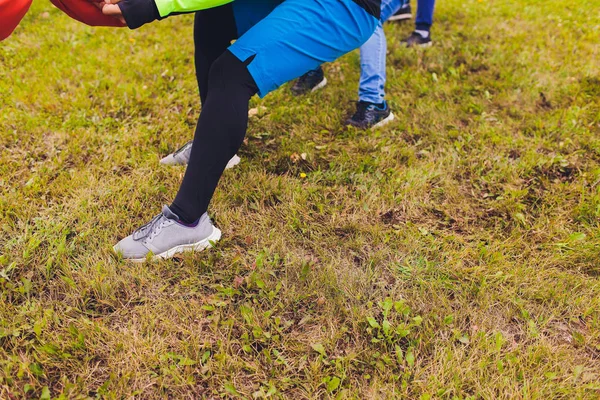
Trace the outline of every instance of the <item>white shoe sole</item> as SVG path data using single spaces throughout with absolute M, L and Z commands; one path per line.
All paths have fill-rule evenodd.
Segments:
M 402 14 L 404 15 L 396 16 L 392 16 L 387 20 L 392 22 L 395 21 L 402 21 L 407 20 L 412 18 L 412 14 Z
M 383 120 L 371 127 L 371 130 L 373 130 L 384 126 L 394 121 L 395 117 L 393 113 L 389 113 L 391 114 Z
M 418 44 L 413 46 L 408 46 L 406 43 L 405 46 L 407 48 L 424 48 L 431 47 L 433 45 L 433 41 L 430 41 L 430 42 L 422 44 Z
M 311 90 L 311 93 L 323 88 L 328 84 L 327 78 L 325 76 L 322 81 Z
M 222 232 L 217 228 L 213 226 L 213 232 L 205 239 L 196 243 L 184 245 L 180 245 L 166 251 L 158 255 L 154 255 L 151 259 L 152 261 L 162 259 L 169 259 L 173 257 L 177 254 L 188 252 L 199 252 L 211 247 L 212 247 L 212 243 L 217 242 L 222 237 Z M 142 263 L 147 261 L 147 258 L 142 258 L 140 259 L 127 259 L 125 260 L 135 263 Z
M 187 164 L 182 164 L 177 162 L 173 156 L 173 154 L 170 154 L 160 160 L 160 164 L 162 165 L 175 166 L 181 165 L 185 165 Z M 229 161 L 226 166 L 225 169 L 230 169 L 236 166 L 241 163 L 241 159 L 238 155 L 234 155 Z

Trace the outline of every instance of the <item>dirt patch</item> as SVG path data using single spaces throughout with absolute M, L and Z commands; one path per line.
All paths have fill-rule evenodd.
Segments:
M 548 110 L 553 108 L 553 107 L 552 103 L 548 100 L 547 96 L 542 92 L 540 92 L 539 95 L 539 99 L 537 104 L 539 108 Z

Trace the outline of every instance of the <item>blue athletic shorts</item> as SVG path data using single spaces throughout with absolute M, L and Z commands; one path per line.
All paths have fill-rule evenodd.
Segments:
M 283 84 L 300 76 L 326 62 L 330 62 L 359 47 L 371 37 L 379 21 L 352 0 L 263 0 L 236 0 L 233 4 L 239 39 L 228 48 L 240 61 L 245 62 L 254 57 L 247 67 L 259 89 L 258 94 L 263 97 Z

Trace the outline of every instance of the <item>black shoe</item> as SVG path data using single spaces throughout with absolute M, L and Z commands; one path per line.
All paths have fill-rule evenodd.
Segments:
M 400 8 L 394 15 L 389 18 L 389 21 L 401 21 L 406 20 L 412 18 L 411 9 L 411 8 L 410 4 Z
M 346 121 L 346 126 L 353 126 L 362 129 L 374 129 L 385 125 L 394 120 L 394 116 L 385 100 L 383 103 L 383 108 L 378 104 L 361 101 L 357 102 L 357 109 L 353 116 Z
M 322 67 L 320 67 L 313 71 L 308 72 L 299 78 L 297 80 L 294 84 L 291 89 L 292 93 L 297 96 L 306 94 L 310 92 L 313 92 L 326 86 L 327 84 L 327 80 L 325 76 Z
M 420 34 L 417 32 L 412 32 L 410 36 L 406 39 L 402 40 L 402 43 L 407 47 L 428 47 L 432 45 L 431 34 L 430 34 L 426 37 L 424 37 Z

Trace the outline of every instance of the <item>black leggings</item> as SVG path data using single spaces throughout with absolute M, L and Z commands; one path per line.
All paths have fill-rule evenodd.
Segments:
M 195 28 L 196 62 L 197 76 L 202 102 L 202 110 L 197 124 L 190 158 L 183 181 L 171 208 L 184 222 L 193 223 L 205 213 L 227 163 L 238 151 L 243 141 L 247 129 L 249 100 L 259 90 L 247 68 L 252 59 L 242 62 L 226 49 L 236 33 L 233 16 L 231 12 L 231 25 L 224 24 L 225 18 L 220 19 L 212 13 L 227 12 L 231 6 L 225 6 L 197 14 Z
M 195 15 L 194 28 L 195 60 L 196 74 L 202 105 L 205 102 L 208 91 L 208 83 L 210 68 L 220 55 L 221 56 L 230 45 L 231 41 L 238 38 L 232 3 L 226 5 L 197 12 Z

